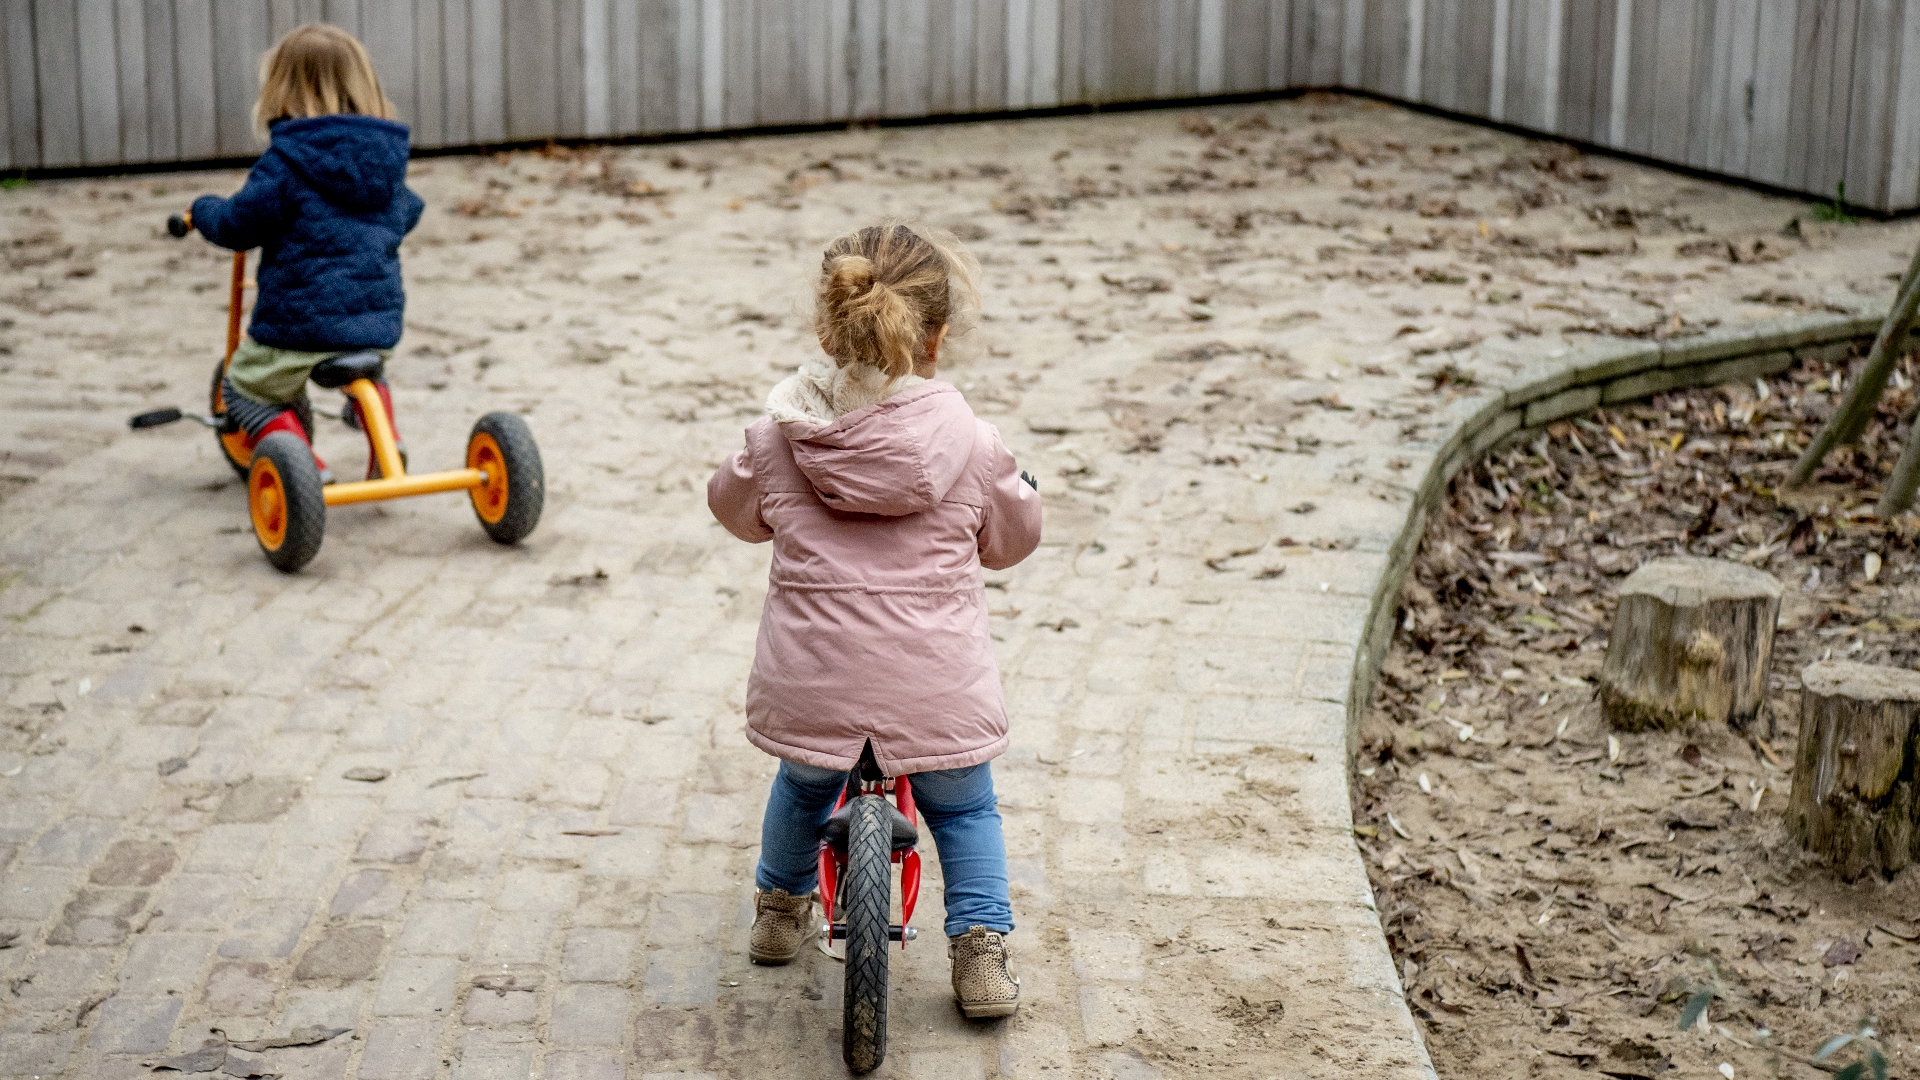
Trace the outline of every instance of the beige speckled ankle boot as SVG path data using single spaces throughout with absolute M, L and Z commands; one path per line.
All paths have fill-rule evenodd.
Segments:
M 1010 1016 L 1016 1011 L 1020 993 L 1019 981 L 1009 970 L 1004 935 L 981 926 L 973 926 L 966 934 L 950 937 L 949 954 L 952 964 L 953 987 L 959 1007 L 967 1018 L 974 1019 Z
M 781 889 L 755 892 L 756 917 L 751 930 L 749 955 L 752 962 L 768 965 L 784 965 L 792 961 L 814 932 L 810 918 L 814 895 L 792 896 Z

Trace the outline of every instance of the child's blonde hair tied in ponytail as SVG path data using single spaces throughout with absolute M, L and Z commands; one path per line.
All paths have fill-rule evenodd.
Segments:
M 842 367 L 855 362 L 873 367 L 892 380 L 911 374 L 942 327 L 961 332 L 978 304 L 978 265 L 950 234 L 900 223 L 868 227 L 835 240 L 825 252 L 817 293 L 815 328 L 823 349 Z

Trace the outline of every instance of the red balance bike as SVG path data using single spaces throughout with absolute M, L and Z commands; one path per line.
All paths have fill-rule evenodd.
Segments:
M 272 566 L 291 574 L 317 555 L 324 535 L 327 507 L 452 491 L 467 491 L 482 528 L 496 542 L 511 546 L 528 536 L 539 521 L 544 502 L 544 472 L 538 448 L 523 418 L 507 412 L 490 412 L 475 423 L 468 440 L 465 469 L 410 475 L 392 423 L 390 401 L 382 384 L 383 358 L 374 350 L 336 356 L 314 367 L 308 377 L 321 388 L 342 390 L 347 398 L 336 417 L 365 433 L 370 458 L 365 481 L 324 483 L 312 449 L 314 410 L 303 394 L 284 418 L 278 417 L 251 436 L 225 401 L 226 372 L 240 341 L 247 254 L 235 252 L 233 262 L 225 356 L 214 367 L 208 414 L 187 413 L 175 407 L 142 414 L 129 420 L 134 429 L 156 427 L 188 417 L 214 429 L 222 457 L 247 483 L 251 521 L 259 546 Z M 177 215 L 168 221 L 169 233 L 178 239 L 193 230 L 190 217 Z
M 870 1073 L 884 1061 L 887 1038 L 889 943 L 913 941 L 917 934 L 909 925 L 919 895 L 921 867 L 915 806 L 908 777 L 886 778 L 867 744 L 824 830 L 819 856 L 819 878 L 828 942 L 845 940 L 843 1058 L 854 1074 Z M 901 865 L 901 923 L 891 924 L 891 864 Z M 891 791 L 895 802 L 887 803 L 886 792 Z

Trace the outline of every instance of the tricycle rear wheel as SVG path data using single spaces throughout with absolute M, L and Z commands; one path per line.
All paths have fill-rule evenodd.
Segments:
M 889 924 L 891 901 L 891 825 L 882 796 L 868 794 L 854 800 L 847 843 L 847 861 L 836 902 L 844 916 L 846 939 L 844 990 L 843 1055 L 847 1067 L 856 1075 L 871 1072 L 883 1062 L 887 1044 Z

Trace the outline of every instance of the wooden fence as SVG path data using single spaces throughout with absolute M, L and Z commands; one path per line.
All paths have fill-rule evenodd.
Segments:
M 1920 207 L 1920 0 L 0 0 L 0 170 L 201 160 L 257 153 L 249 122 L 259 53 L 290 26 L 322 20 L 350 28 L 368 44 L 385 85 L 423 148 L 559 138 L 695 132 L 1324 87 L 1352 87 L 1825 197 L 1844 181 L 1849 202 L 1886 210 Z

